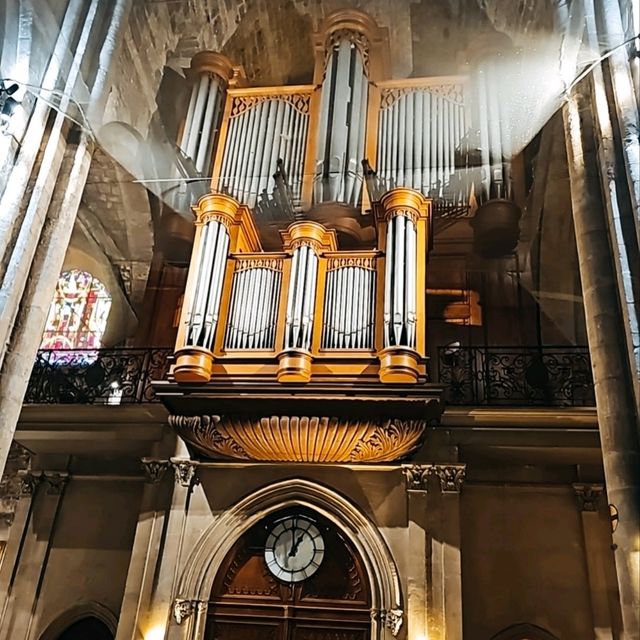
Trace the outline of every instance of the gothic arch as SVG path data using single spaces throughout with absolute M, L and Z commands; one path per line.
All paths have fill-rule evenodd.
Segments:
M 528 623 L 518 623 L 508 627 L 492 637 L 491 640 L 559 640 L 558 638 L 539 626 Z
M 85 618 L 93 617 L 103 623 L 115 637 L 117 626 L 117 618 L 109 608 L 95 601 L 89 601 L 87 602 L 78 604 L 65 611 L 52 621 L 40 636 L 40 640 L 55 640 L 69 627 L 75 623 Z
M 373 522 L 346 498 L 329 488 L 297 477 L 264 487 L 244 498 L 219 516 L 201 536 L 188 557 L 179 584 L 178 599 L 208 602 L 216 575 L 223 561 L 237 540 L 255 524 L 271 513 L 290 506 L 304 506 L 320 513 L 342 531 L 350 540 L 363 560 L 369 580 L 372 602 L 373 638 L 381 637 L 381 631 L 386 626 L 395 637 L 402 623 L 402 596 L 398 571 L 388 546 Z

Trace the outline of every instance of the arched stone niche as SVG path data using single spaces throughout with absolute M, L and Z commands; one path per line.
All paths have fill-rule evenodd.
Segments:
M 206 606 L 222 563 L 238 539 L 254 525 L 275 512 L 293 506 L 301 506 L 313 510 L 328 520 L 347 537 L 363 561 L 369 582 L 372 603 L 371 616 L 372 621 L 371 636 L 373 640 L 396 637 L 403 623 L 403 600 L 397 567 L 386 542 L 373 522 L 345 497 L 325 486 L 299 478 L 286 480 L 261 488 L 221 514 L 201 536 L 189 555 L 179 581 L 172 625 L 183 625 L 183 633 L 170 633 L 169 638 L 203 640 L 206 618 Z M 185 625 L 184 617 L 194 618 Z

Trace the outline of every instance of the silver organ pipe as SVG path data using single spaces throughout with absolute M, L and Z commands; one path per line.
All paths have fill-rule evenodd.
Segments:
M 417 267 L 416 227 L 414 222 L 410 217 L 400 214 L 388 221 L 386 247 L 384 302 L 384 346 L 400 346 L 415 347 L 417 311 L 416 271 Z
M 211 350 L 218 320 L 224 274 L 224 270 L 229 244 L 229 237 L 225 226 L 216 221 L 209 221 L 204 226 L 200 244 L 199 267 L 194 296 L 191 308 L 187 316 L 186 346 L 198 346 Z
M 335 259 L 330 265 L 327 273 L 324 297 L 323 326 L 321 348 L 327 350 L 340 350 L 345 349 L 354 350 L 363 349 L 372 350 L 374 345 L 374 317 L 373 310 L 375 302 L 375 263 L 373 258 L 360 259 L 357 266 L 340 266 L 341 259 Z
M 309 350 L 311 346 L 315 305 L 318 262 L 318 257 L 310 246 L 302 245 L 294 250 L 288 292 L 284 345 L 284 349 L 302 349 Z
M 250 207 L 254 207 L 259 196 L 265 189 L 270 192 L 274 186 L 273 176 L 279 158 L 283 159 L 295 202 L 299 201 L 301 196 L 303 167 L 309 118 L 309 94 L 285 94 L 276 96 L 234 96 L 231 108 L 220 178 L 220 190 L 229 194 Z
M 450 188 L 455 172 L 455 155 L 467 133 L 464 124 L 464 107 L 460 85 L 431 86 L 402 89 L 384 89 L 378 125 L 377 172 L 387 188 L 408 187 L 422 192 L 426 196 L 453 197 L 460 203 L 460 194 L 450 194 Z M 468 198 L 466 191 L 463 198 Z
M 244 259 L 238 261 L 234 272 L 229 314 L 224 345 L 226 350 L 274 350 L 278 303 L 280 295 L 282 279 L 282 260 L 278 258 L 256 260 Z
M 203 72 L 193 86 L 191 97 L 183 131 L 179 145 L 184 154 L 191 158 L 197 170 L 204 176 L 209 176 L 211 172 L 213 157 L 214 146 L 223 112 L 226 94 L 224 82 L 217 76 L 209 72 Z
M 327 61 L 322 89 L 314 181 L 314 198 L 316 202 L 337 201 L 357 205 L 360 199 L 363 176 L 361 162 L 364 156 L 366 117 L 368 102 L 368 78 L 361 50 L 346 32 L 331 48 Z

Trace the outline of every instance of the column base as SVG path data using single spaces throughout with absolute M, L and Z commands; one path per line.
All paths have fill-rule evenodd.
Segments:
M 173 367 L 173 376 L 176 382 L 183 383 L 207 383 L 211 378 L 213 362 L 213 354 L 208 350 L 201 347 L 184 347 L 175 353 L 175 364 Z
M 381 382 L 389 384 L 416 383 L 419 377 L 419 368 L 420 358 L 419 354 L 409 347 L 393 346 L 384 349 L 378 353 L 380 364 L 379 377 Z
M 277 378 L 278 382 L 283 383 L 291 382 L 296 383 L 306 383 L 310 381 L 311 377 L 312 356 L 308 351 L 299 349 L 293 349 L 281 352 L 278 356 L 279 364 L 277 374 Z

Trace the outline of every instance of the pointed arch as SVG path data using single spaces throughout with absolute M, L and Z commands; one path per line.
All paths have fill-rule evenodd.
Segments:
M 349 538 L 362 559 L 369 579 L 372 604 L 373 638 L 380 637 L 381 629 L 386 627 L 396 636 L 402 622 L 402 594 L 397 567 L 386 542 L 373 522 L 346 498 L 328 487 L 299 478 L 286 480 L 263 487 L 240 501 L 220 515 L 202 535 L 188 556 L 179 584 L 178 599 L 205 602 L 209 600 L 215 578 L 223 561 L 237 540 L 255 524 L 272 513 L 290 506 L 303 506 L 316 511 L 329 520 Z
M 559 640 L 558 638 L 541 627 L 530 623 L 517 623 L 504 629 L 492 637 L 491 640 Z

